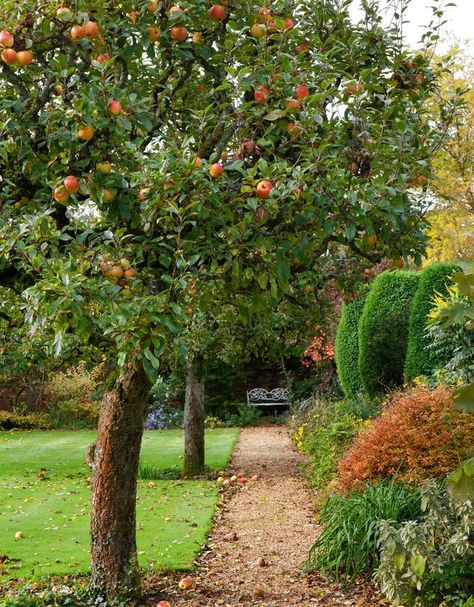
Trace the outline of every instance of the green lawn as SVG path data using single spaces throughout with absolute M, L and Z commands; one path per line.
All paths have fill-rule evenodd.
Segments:
M 10 577 L 38 577 L 43 575 L 87 572 L 88 566 L 89 487 L 88 483 L 89 471 L 84 462 L 85 447 L 94 439 L 94 432 L 59 432 L 26 432 L 0 433 L 0 556 L 7 555 L 10 560 L 2 564 L 0 580 Z M 140 481 L 138 503 L 138 546 L 141 564 L 159 569 L 185 569 L 191 567 L 195 556 L 204 540 L 212 518 L 218 493 L 215 483 L 204 481 L 154 481 L 154 487 L 148 487 L 148 481 Z M 177 430 L 145 432 L 142 448 L 142 462 L 160 469 L 178 468 L 182 465 L 183 433 Z M 208 467 L 221 469 L 226 466 L 238 434 L 237 429 L 216 429 L 206 431 L 206 460 Z M 45 467 L 48 480 L 38 479 L 37 472 Z M 15 540 L 16 531 L 22 531 L 25 537 L 19 541 Z

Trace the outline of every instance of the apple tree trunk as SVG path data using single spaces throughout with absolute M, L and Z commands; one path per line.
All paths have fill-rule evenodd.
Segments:
M 205 391 L 205 383 L 203 367 L 199 362 L 193 361 L 189 361 L 187 366 L 184 417 L 185 451 L 184 456 L 184 476 L 189 478 L 203 474 L 205 469 L 205 455 L 204 451 L 205 439 L 204 397 Z
M 150 384 L 141 366 L 136 368 L 130 365 L 123 372 L 104 396 L 102 403 L 93 464 L 91 528 L 91 588 L 94 593 L 108 599 L 126 600 L 140 596 L 140 576 L 137 557 L 136 538 L 136 502 L 137 476 L 146 405 Z

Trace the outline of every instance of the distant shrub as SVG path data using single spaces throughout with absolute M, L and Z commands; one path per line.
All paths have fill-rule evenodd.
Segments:
M 362 573 L 371 574 L 379 563 L 379 554 L 377 549 L 379 525 L 384 520 L 388 519 L 394 524 L 416 517 L 421 513 L 419 491 L 405 485 L 386 480 L 374 485 L 369 485 L 360 492 L 354 492 L 346 497 L 336 494 L 330 496 L 321 511 L 320 523 L 323 527 L 323 531 L 311 549 L 306 564 L 306 569 L 311 571 L 316 570 L 331 574 L 337 578 L 342 576 L 354 579 Z
M 166 403 L 160 403 L 156 402 L 152 407 L 150 411 L 149 411 L 145 420 L 144 427 L 147 430 L 157 430 L 173 428 L 181 428 L 183 424 L 183 418 L 184 414 L 182 409 L 179 409 Z
M 27 414 L 25 415 L 13 412 L 0 410 L 0 430 L 12 430 L 16 429 L 21 430 L 42 430 L 51 428 L 51 423 L 47 416 L 36 414 Z
M 358 326 L 359 322 L 369 290 L 369 285 L 365 285 L 354 301 L 343 303 L 340 321 L 337 330 L 335 344 L 335 357 L 338 375 L 342 388 L 346 397 L 351 397 L 363 392 L 364 388 L 359 371 L 359 345 Z
M 384 406 L 381 415 L 373 420 L 369 426 L 361 431 L 352 446 L 338 465 L 339 478 L 336 488 L 344 493 L 364 485 L 367 481 L 374 482 L 381 478 L 395 475 L 399 478 L 413 481 L 426 478 L 436 478 L 455 468 L 460 461 L 468 458 L 474 447 L 474 416 L 453 409 L 453 390 L 443 386 L 432 389 L 420 386 L 405 392 L 397 392 L 391 395 Z
M 235 413 L 225 411 L 224 421 L 226 426 L 231 427 L 248 427 L 256 425 L 261 422 L 263 414 L 261 410 L 256 406 L 252 406 L 245 404 L 237 405 Z
M 379 275 L 374 282 L 365 302 L 363 311 L 359 321 L 359 371 L 365 391 L 371 396 L 388 390 L 402 384 L 404 364 L 406 353 L 410 312 L 412 301 L 416 291 L 419 279 L 419 273 L 404 271 L 388 271 Z
M 447 361 L 446 357 L 440 348 L 430 348 L 432 339 L 427 331 L 429 313 L 433 307 L 433 300 L 436 294 L 443 296 L 447 295 L 448 291 L 449 278 L 457 268 L 456 264 L 439 263 L 428 267 L 421 273 L 419 284 L 413 302 L 410 315 L 407 351 L 404 370 L 405 376 L 411 380 L 422 375 L 429 375 L 438 368 L 442 368 Z
M 205 420 L 205 427 L 211 429 L 220 428 L 225 426 L 225 424 L 222 420 L 215 416 L 207 416 Z

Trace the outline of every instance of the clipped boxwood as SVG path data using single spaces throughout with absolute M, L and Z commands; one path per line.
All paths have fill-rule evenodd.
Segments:
M 364 389 L 358 367 L 359 351 L 358 324 L 364 307 L 365 301 L 370 289 L 369 285 L 364 285 L 355 299 L 350 302 L 343 304 L 340 321 L 337 330 L 335 344 L 335 357 L 338 375 L 342 388 L 346 397 L 350 398 L 362 393 Z
M 447 294 L 447 286 L 449 282 L 449 278 L 458 267 L 454 264 L 448 263 L 437 263 L 426 268 L 421 274 L 419 285 L 413 301 L 409 324 L 409 331 L 407 352 L 404 371 L 407 378 L 411 380 L 421 375 L 428 375 L 438 368 L 443 367 L 445 362 L 441 353 L 429 348 L 430 340 L 426 333 L 428 315 L 433 305 L 433 299 L 436 293 L 443 295 Z
M 359 371 L 365 391 L 371 396 L 391 389 L 403 383 L 404 364 L 407 346 L 409 321 L 412 302 L 419 282 L 420 273 L 407 271 L 388 271 L 379 275 L 374 282 L 372 288 L 367 297 L 359 323 Z

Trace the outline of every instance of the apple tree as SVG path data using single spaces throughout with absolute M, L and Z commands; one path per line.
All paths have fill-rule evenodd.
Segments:
M 147 394 L 163 354 L 188 327 L 195 313 L 189 290 L 212 284 L 218 286 L 224 301 L 237 297 L 242 320 L 275 309 L 291 294 L 298 277 L 316 275 L 333 248 L 372 263 L 385 256 L 400 264 L 410 256 L 419 261 L 424 250 L 424 187 L 430 175 L 429 158 L 440 137 L 425 119 L 425 100 L 436 91 L 437 79 L 424 54 L 412 56 L 403 49 L 398 28 L 383 30 L 376 2 L 366 3 L 367 18 L 358 26 L 349 19 L 349 1 L 275 2 L 271 9 L 253 0 L 212 5 L 206 0 L 171 5 L 163 0 L 69 1 L 60 6 L 51 0 L 14 2 L 5 0 L 1 6 L 0 117 L 0 282 L 21 288 L 25 321 L 31 333 L 53 332 L 52 349 L 58 355 L 69 337 L 103 352 L 113 367 L 101 411 L 94 463 L 91 530 L 92 588 L 109 597 L 139 594 L 139 574 L 135 537 L 136 478 Z

